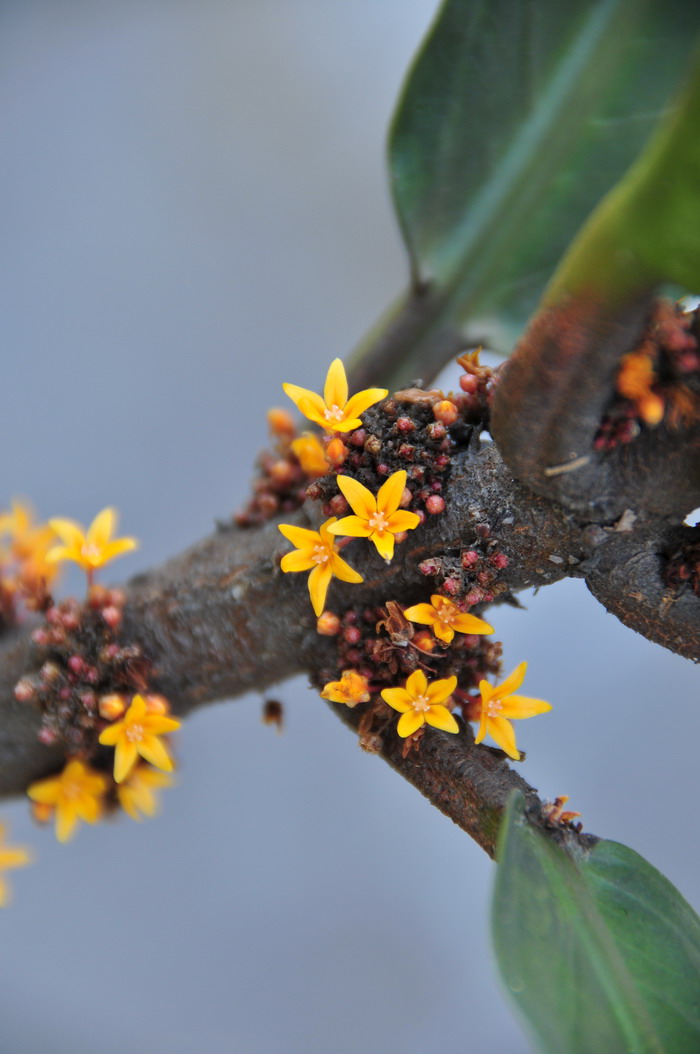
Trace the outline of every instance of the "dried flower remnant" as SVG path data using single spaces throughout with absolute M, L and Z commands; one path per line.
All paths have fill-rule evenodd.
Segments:
M 79 819 L 94 825 L 101 818 L 104 796 L 108 787 L 108 780 L 105 775 L 79 760 L 71 759 L 58 776 L 35 782 L 28 787 L 27 794 L 40 809 L 35 812 L 43 819 L 49 819 L 55 812 L 57 840 L 65 843 L 72 837 Z
M 417 514 L 399 508 L 406 483 L 407 472 L 403 470 L 393 473 L 379 489 L 376 496 L 358 481 L 349 476 L 339 475 L 336 480 L 344 496 L 356 515 L 344 517 L 333 524 L 330 530 L 332 534 L 348 536 L 369 538 L 385 561 L 390 562 L 394 554 L 395 536 L 402 532 L 416 528 L 422 522 Z
M 308 529 L 286 524 L 278 525 L 280 531 L 295 547 L 295 551 L 287 554 L 282 559 L 280 565 L 282 571 L 286 573 L 311 570 L 308 581 L 309 592 L 314 611 L 318 618 L 323 612 L 328 587 L 333 576 L 350 583 L 358 583 L 363 581 L 362 576 L 352 568 L 338 554 L 335 547 L 335 539 L 328 531 L 335 523 L 337 518 L 331 517 L 321 525 L 318 532 Z
M 311 391 L 289 383 L 283 383 L 283 389 L 303 415 L 329 432 L 348 432 L 361 426 L 360 415 L 373 405 L 388 396 L 388 389 L 373 388 L 364 390 L 348 398 L 348 386 L 345 370 L 341 360 L 337 358 L 330 364 L 325 383 L 323 397 Z
M 404 738 L 412 735 L 426 723 L 443 731 L 454 733 L 459 732 L 459 727 L 453 715 L 444 704 L 453 693 L 457 685 L 457 677 L 437 680 L 429 683 L 423 671 L 419 669 L 412 673 L 407 680 L 404 688 L 389 688 L 382 690 L 381 695 L 386 703 L 402 714 L 397 726 L 398 735 Z
M 4 877 L 3 872 L 27 866 L 32 863 L 32 856 L 29 850 L 23 847 L 13 847 L 6 844 L 6 824 L 0 822 L 0 907 L 6 907 L 10 900 L 10 888 Z
M 529 718 L 552 710 L 552 705 L 545 701 L 514 694 L 523 682 L 527 668 L 527 662 L 523 662 L 498 686 L 493 686 L 483 679 L 479 685 L 481 695 L 479 719 L 480 723 L 474 742 L 480 744 L 488 734 L 506 754 L 515 760 L 520 760 L 520 753 L 516 746 L 515 732 L 511 724 L 511 720 Z
M 107 507 L 96 516 L 86 531 L 76 522 L 68 519 L 56 518 L 49 521 L 51 528 L 61 539 L 64 544 L 51 549 L 46 557 L 49 562 L 68 560 L 75 562 L 86 571 L 90 584 L 96 570 L 117 557 L 136 548 L 138 544 L 137 540 L 131 537 L 112 539 L 117 523 L 117 514 L 115 508 Z
M 658 380 L 651 355 L 642 350 L 637 350 L 622 356 L 616 384 L 617 390 L 621 395 L 634 403 L 639 416 L 648 427 L 654 427 L 660 423 L 663 417 L 665 408 L 663 399 L 652 390 Z
M 131 771 L 126 780 L 117 787 L 117 798 L 123 810 L 134 820 L 141 821 L 144 816 L 153 817 L 158 812 L 159 804 L 156 792 L 164 788 L 171 787 L 174 782 L 173 778 L 169 773 L 160 771 L 146 764 L 139 763 Z
M 174 766 L 171 758 L 159 737 L 177 730 L 181 724 L 178 720 L 155 713 L 149 712 L 147 700 L 143 696 L 136 694 L 122 719 L 106 728 L 99 737 L 99 744 L 115 747 L 114 770 L 114 779 L 117 784 L 124 781 L 134 766 L 139 755 L 154 766 L 167 772 L 172 771 Z
M 366 677 L 350 668 L 342 672 L 341 680 L 327 683 L 321 692 L 321 697 L 330 701 L 344 704 L 351 708 L 370 699 L 369 685 Z
M 416 623 L 431 626 L 436 637 L 448 645 L 453 640 L 455 632 L 477 635 L 494 633 L 493 627 L 483 620 L 473 615 L 462 612 L 453 601 L 434 593 L 431 597 L 431 604 L 424 603 L 418 604 L 405 609 L 404 614 L 406 618 Z

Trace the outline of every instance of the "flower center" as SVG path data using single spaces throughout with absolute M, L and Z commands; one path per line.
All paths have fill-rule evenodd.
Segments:
M 329 559 L 329 555 L 327 547 L 322 544 L 316 544 L 312 550 L 311 557 L 314 562 L 319 565 L 326 564 Z
M 144 736 L 144 730 L 142 725 L 138 724 L 132 724 L 126 728 L 126 732 L 125 732 L 127 740 L 131 742 L 139 742 L 143 740 Z
M 381 533 L 381 532 L 385 531 L 388 525 L 388 519 L 381 511 L 377 511 L 368 518 L 368 526 Z
M 66 799 L 73 800 L 79 797 L 81 792 L 81 788 L 79 784 L 74 782 L 70 782 L 63 785 L 61 789 L 62 791 L 62 796 Z
M 99 547 L 93 543 L 85 542 L 81 548 L 81 554 L 86 561 L 90 563 L 100 562 L 101 557 L 101 551 Z
M 332 406 L 324 408 L 324 416 L 327 421 L 342 421 L 344 414 L 343 409 L 334 403 Z
M 430 708 L 431 704 L 427 696 L 423 695 L 414 698 L 412 703 L 414 711 L 423 712 L 427 712 Z
M 498 717 L 502 709 L 502 702 L 498 700 L 493 700 L 489 702 L 487 709 L 487 717 L 493 718 Z
M 453 607 L 443 603 L 437 606 L 436 613 L 438 620 L 448 625 L 452 623 L 457 613 Z

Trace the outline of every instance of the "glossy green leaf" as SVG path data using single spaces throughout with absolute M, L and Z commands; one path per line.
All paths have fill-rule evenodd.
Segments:
M 391 130 L 389 156 L 394 200 L 411 257 L 415 280 L 435 283 L 437 308 L 443 323 L 495 313 L 521 326 L 532 311 L 560 256 L 591 209 L 634 160 L 680 81 L 700 27 L 700 4 L 677 0 L 547 0 L 446 0 L 409 75 Z
M 601 841 L 589 852 L 566 850 L 526 821 L 522 796 L 516 795 L 510 804 L 501 832 L 498 869 L 493 904 L 493 932 L 498 964 L 507 987 L 531 1027 L 543 1051 L 552 1054 L 684 1054 L 700 1050 L 700 920 L 672 884 L 635 852 L 615 842 Z

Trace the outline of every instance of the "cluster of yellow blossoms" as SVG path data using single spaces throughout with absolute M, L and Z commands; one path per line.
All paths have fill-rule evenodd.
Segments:
M 410 492 L 405 492 L 407 473 L 403 470 L 392 473 L 375 495 L 353 477 L 340 474 L 335 478 L 354 515 L 326 520 L 317 531 L 281 523 L 278 529 L 296 548 L 283 557 L 280 565 L 283 572 L 311 571 L 307 584 L 315 614 L 321 616 L 332 577 L 356 584 L 364 579 L 339 555 L 335 542 L 336 536 L 368 538 L 385 561 L 391 562 L 396 540 L 420 524 L 420 516 L 399 507 L 410 499 Z M 389 394 L 385 389 L 367 389 L 349 398 L 346 375 L 341 360 L 335 359 L 328 370 L 323 396 L 286 382 L 282 387 L 303 414 L 329 433 L 349 431 L 362 425 L 359 415 Z M 401 714 L 396 730 L 401 737 L 410 737 L 426 724 L 456 734 L 460 729 L 448 705 L 458 684 L 455 676 L 430 682 L 420 668 L 409 676 L 404 686 L 381 690 L 383 700 Z M 497 687 L 480 680 L 479 728 L 474 741 L 479 744 L 488 734 L 512 759 L 520 760 L 511 720 L 537 715 L 552 709 L 548 702 L 515 694 L 524 678 L 528 663 L 523 662 Z M 411 606 L 402 612 L 409 621 L 432 627 L 435 637 L 448 646 L 457 632 L 467 634 L 492 634 L 495 629 L 483 620 L 462 611 L 450 599 L 434 593 L 429 602 Z M 370 700 L 371 692 L 366 677 L 353 670 L 344 670 L 339 681 L 326 683 L 321 697 L 351 706 Z M 308 462 L 310 475 L 330 471 L 330 466 L 318 439 L 303 437 L 296 455 Z
M 58 775 L 32 783 L 27 790 L 36 819 L 45 822 L 54 819 L 57 839 L 65 843 L 74 835 L 80 820 L 93 825 L 104 815 L 108 793 L 116 787 L 116 798 L 123 810 L 135 820 L 155 815 L 158 804 L 155 792 L 172 784 L 173 761 L 159 737 L 180 727 L 180 722 L 168 716 L 168 706 L 162 697 L 136 694 L 130 702 L 119 694 L 109 697 L 111 705 L 99 712 L 112 721 L 99 737 L 100 744 L 114 747 L 114 779 L 78 758 L 71 758 Z M 57 518 L 37 525 L 30 505 L 14 499 L 9 512 L 0 514 L 0 568 L 4 589 L 20 590 L 25 597 L 44 596 L 62 561 L 73 561 L 83 569 L 91 587 L 95 571 L 117 557 L 136 548 L 138 542 L 132 538 L 114 538 L 118 516 L 113 508 L 104 508 L 86 529 L 72 520 Z M 0 823 L 0 908 L 9 902 L 9 889 L 3 872 L 31 864 L 31 852 L 25 848 L 6 845 L 5 826 Z

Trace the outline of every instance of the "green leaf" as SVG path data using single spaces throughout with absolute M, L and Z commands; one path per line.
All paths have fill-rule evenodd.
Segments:
M 493 906 L 493 931 L 498 964 L 508 989 L 534 1031 L 542 1050 L 550 1054 L 686 1054 L 700 1049 L 700 919 L 673 886 L 638 854 L 617 842 L 600 841 L 589 851 L 566 849 L 527 822 L 522 796 L 514 795 L 503 822 Z
M 532 311 L 560 256 L 591 209 L 634 160 L 679 82 L 700 28 L 700 4 L 683 0 L 539 0 L 517 4 L 509 0 L 446 0 L 408 77 L 391 129 L 389 155 L 393 196 L 411 259 L 415 283 L 432 282 L 440 325 L 494 313 L 520 327 Z

